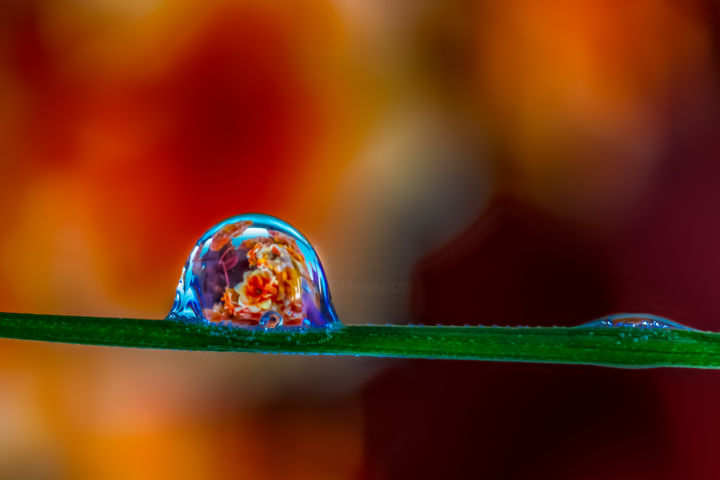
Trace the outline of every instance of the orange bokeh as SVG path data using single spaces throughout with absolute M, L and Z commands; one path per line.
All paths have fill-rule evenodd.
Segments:
M 715 238 L 712 210 L 715 172 L 718 86 L 717 29 L 704 2 L 569 0 L 379 2 L 320 0 L 290 2 L 155 0 L 8 0 L 0 10 L 0 311 L 162 318 L 169 310 L 180 271 L 197 237 L 219 220 L 248 211 L 272 214 L 298 227 L 319 250 L 342 321 L 382 323 L 409 320 L 410 274 L 419 259 L 461 234 L 484 209 L 493 193 L 508 193 L 550 216 L 575 225 L 583 234 L 605 245 L 620 305 L 651 305 L 656 295 L 674 291 L 687 311 L 711 311 Z M 0 477 L 89 478 L 352 478 L 363 471 L 364 427 L 359 388 L 382 361 L 143 351 L 5 341 L 0 356 Z M 401 285 L 397 292 L 373 295 L 382 285 Z M 678 170 L 677 191 L 663 190 Z

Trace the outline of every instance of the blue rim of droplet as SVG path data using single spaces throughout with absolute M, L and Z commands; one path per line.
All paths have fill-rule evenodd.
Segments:
M 274 230 L 290 235 L 296 242 L 306 260 L 313 259 L 313 264 L 317 272 L 313 272 L 313 282 L 317 289 L 320 296 L 323 317 L 327 317 L 328 322 L 320 328 L 336 328 L 342 326 L 332 302 L 326 275 L 319 256 L 306 237 L 290 224 L 274 216 L 261 213 L 248 213 L 230 217 L 216 224 L 202 234 L 195 244 L 183 268 L 177 288 L 173 305 L 166 319 L 194 322 L 207 322 L 196 294 L 192 292 L 193 299 L 187 299 L 187 291 L 192 275 L 191 262 L 199 255 L 205 255 L 210 247 L 212 238 L 223 228 L 227 225 L 243 221 L 249 221 L 261 224 L 263 229 Z M 306 320 L 301 326 L 306 327 Z
M 695 329 L 658 315 L 645 313 L 617 313 L 598 318 L 582 324 L 576 328 L 624 328 L 657 329 L 692 330 Z M 643 320 L 632 322 L 627 320 Z

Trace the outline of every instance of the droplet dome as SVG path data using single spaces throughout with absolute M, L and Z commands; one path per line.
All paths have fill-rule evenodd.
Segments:
M 318 256 L 308 241 L 294 228 L 282 220 L 262 214 L 246 214 L 230 218 L 209 229 L 195 245 L 183 269 L 173 306 L 168 318 L 193 321 L 228 322 L 240 326 L 269 328 L 286 327 L 324 327 L 340 324 L 331 302 L 326 278 Z
M 595 319 L 580 326 L 583 327 L 593 328 L 610 327 L 626 327 L 648 329 L 666 329 L 691 330 L 691 328 L 661 316 L 645 313 L 618 313 Z

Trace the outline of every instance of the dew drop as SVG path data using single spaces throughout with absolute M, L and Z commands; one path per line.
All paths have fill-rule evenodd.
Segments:
M 664 329 L 691 330 L 691 328 L 673 321 L 666 318 L 651 314 L 641 313 L 618 313 L 599 318 L 583 324 L 579 326 L 580 328 L 625 327 L 648 329 Z
M 277 311 L 272 310 L 264 313 L 261 318 L 258 325 L 264 327 L 275 328 L 283 326 L 283 317 Z
M 340 324 L 331 301 L 327 280 L 316 252 L 307 240 L 294 228 L 282 220 L 262 214 L 247 214 L 233 217 L 214 226 L 198 240 L 183 269 L 172 308 L 167 318 L 174 320 L 216 322 L 263 329 L 285 327 L 311 328 L 336 326 Z

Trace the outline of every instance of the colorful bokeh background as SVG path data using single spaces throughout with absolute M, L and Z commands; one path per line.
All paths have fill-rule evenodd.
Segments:
M 245 212 L 267 212 L 291 222 L 313 242 L 324 262 L 336 307 L 344 323 L 574 325 L 613 311 L 639 311 L 664 315 L 696 328 L 720 330 L 720 10 L 714 0 L 572 0 L 452 1 L 304 0 L 283 3 L 254 0 L 2 0 L 0 14 L 0 311 L 162 318 L 169 309 L 182 264 L 201 232 L 228 216 Z M 486 478 L 719 478 L 720 378 L 712 372 L 486 364 L 127 350 L 0 340 L 0 478 L 138 479 L 277 478 L 317 479 Z

